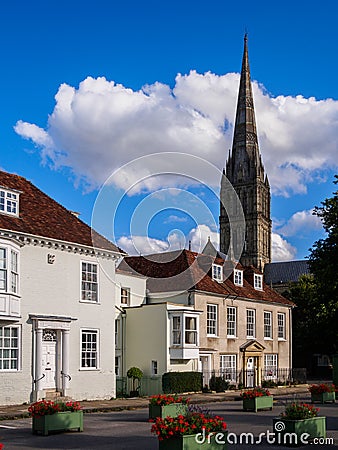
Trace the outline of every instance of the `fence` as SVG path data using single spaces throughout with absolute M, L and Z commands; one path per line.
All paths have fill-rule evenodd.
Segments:
M 305 368 L 281 368 L 272 370 L 262 369 L 259 374 L 253 370 L 233 370 L 231 369 L 219 371 L 203 372 L 203 386 L 212 390 L 216 390 L 223 391 L 229 388 L 242 387 L 253 387 L 259 384 L 267 387 L 277 385 L 299 384 L 307 382 L 307 374 Z M 162 376 L 143 376 L 139 384 L 138 390 L 140 396 L 148 396 L 163 393 L 162 388 Z M 132 389 L 132 380 L 125 377 L 116 377 L 116 393 L 117 397 L 127 397 Z
M 224 390 L 231 386 L 236 387 L 240 386 L 253 387 L 260 384 L 268 386 L 306 383 L 307 378 L 306 369 L 304 368 L 281 368 L 279 369 L 261 369 L 260 371 L 254 370 L 237 370 L 227 369 L 219 371 L 203 372 L 203 384 L 204 388 L 209 388 L 213 390 Z
M 148 396 L 162 393 L 162 376 L 143 376 L 140 381 L 138 386 L 139 396 Z M 125 377 L 116 377 L 116 393 L 117 397 L 123 397 L 128 396 L 132 388 L 132 380 Z

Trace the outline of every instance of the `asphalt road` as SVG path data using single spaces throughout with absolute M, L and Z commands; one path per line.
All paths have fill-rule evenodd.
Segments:
M 150 434 L 151 425 L 148 421 L 148 409 L 142 409 L 131 411 L 85 414 L 84 419 L 84 433 L 72 432 L 52 434 L 48 436 L 40 436 L 32 435 L 31 428 L 31 419 L 24 419 L 5 421 L 0 421 L 0 443 L 4 443 L 4 450 L 35 450 L 39 449 L 58 450 L 78 449 L 89 450 L 158 450 L 158 444 L 157 437 Z M 207 408 L 212 412 L 223 416 L 228 425 L 229 433 L 238 440 L 237 444 L 229 444 L 227 448 L 244 450 L 258 446 L 262 450 L 269 449 L 273 450 L 282 449 L 278 445 L 268 444 L 265 438 L 260 444 L 255 443 L 261 433 L 273 432 L 272 425 L 272 418 L 277 416 L 284 408 L 283 403 L 291 398 L 278 399 L 273 411 L 243 412 L 241 401 L 230 401 L 199 406 L 203 408 Z M 320 445 L 311 444 L 317 449 L 338 449 L 338 403 L 334 404 L 320 405 L 320 415 L 327 416 L 327 437 L 334 440 L 334 444 L 328 443 Z M 247 444 L 239 444 L 240 434 L 252 432 L 254 436 L 254 443 Z M 309 446 L 302 446 L 303 450 Z M 282 447 L 286 449 L 291 447 Z

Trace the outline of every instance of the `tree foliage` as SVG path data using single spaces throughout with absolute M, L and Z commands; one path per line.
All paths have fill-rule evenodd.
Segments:
M 298 284 L 290 288 L 290 296 L 297 306 L 294 312 L 294 322 L 293 330 L 295 363 L 299 364 L 296 358 L 301 359 L 314 353 L 331 354 L 338 352 L 338 227 L 338 191 L 334 191 L 333 197 L 324 200 L 319 207 L 315 207 L 314 214 L 321 218 L 324 229 L 327 233 L 326 237 L 315 242 L 310 250 L 309 263 L 311 275 L 302 276 Z M 338 184 L 338 178 L 336 174 L 334 184 Z

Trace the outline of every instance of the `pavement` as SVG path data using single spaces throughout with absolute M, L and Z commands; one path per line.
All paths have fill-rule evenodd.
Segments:
M 84 413 L 105 412 L 131 410 L 144 408 L 148 408 L 149 400 L 150 397 L 139 397 L 137 398 L 121 398 L 106 400 L 80 401 Z M 240 400 L 240 390 L 232 390 L 219 393 L 197 393 L 185 394 L 184 397 L 190 397 L 190 403 L 198 404 L 199 403 L 222 402 L 227 401 Z M 10 420 L 30 417 L 28 411 L 29 404 L 23 404 L 19 405 L 12 405 L 0 406 L 0 420 Z M 289 387 L 285 387 L 269 388 L 270 393 L 275 397 L 294 396 L 295 400 L 299 396 L 304 397 L 304 393 L 309 395 L 308 389 L 309 385 L 305 384 Z

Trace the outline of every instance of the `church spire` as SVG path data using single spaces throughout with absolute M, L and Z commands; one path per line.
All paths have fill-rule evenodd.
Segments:
M 270 186 L 262 162 L 259 148 L 257 132 L 248 53 L 248 37 L 245 33 L 244 40 L 244 47 L 239 88 L 232 149 L 227 159 L 225 174 L 235 190 L 241 202 L 246 224 L 245 243 L 241 258 L 242 265 L 252 265 L 263 271 L 264 264 L 271 261 L 271 230 L 270 207 Z M 231 251 L 231 229 L 228 214 L 223 205 L 226 205 L 226 183 L 222 183 L 221 190 L 220 235 L 220 250 L 224 253 Z M 233 224 L 237 221 L 232 219 Z
M 243 181 L 259 177 L 264 180 L 264 169 L 260 157 L 257 134 L 254 106 L 251 81 L 248 51 L 248 38 L 246 33 L 244 39 L 244 48 L 237 105 L 235 124 L 231 157 L 228 159 L 227 168 L 227 176 L 232 183 L 239 181 L 239 177 Z

